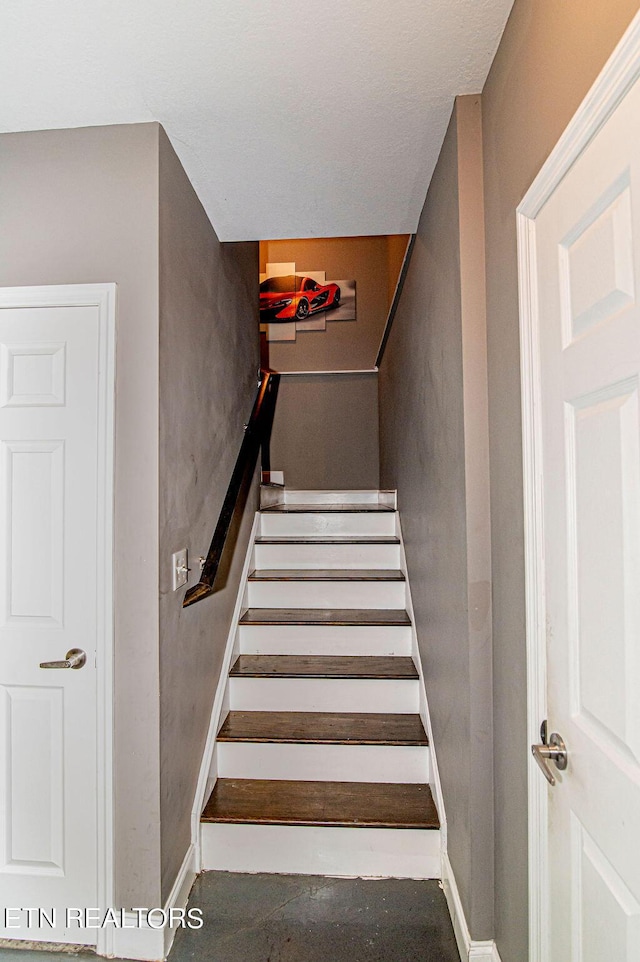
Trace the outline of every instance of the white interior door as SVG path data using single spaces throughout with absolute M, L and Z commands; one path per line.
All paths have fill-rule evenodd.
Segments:
M 640 82 L 636 82 L 552 193 L 535 219 L 536 286 L 538 303 L 544 562 L 548 729 L 561 735 L 568 752 L 568 768 L 562 773 L 549 763 L 558 784 L 548 787 L 548 953 L 541 956 L 557 962 L 638 962 L 640 955 L 640 325 Z
M 106 564 L 110 564 L 110 546 L 104 536 L 104 500 L 108 489 L 107 414 L 104 304 L 74 303 L 74 288 L 23 291 L 0 289 L 0 755 L 0 905 L 6 908 L 0 920 L 0 937 L 95 944 L 97 933 L 66 922 L 68 907 L 99 907 L 98 856 L 99 821 L 98 783 L 104 792 L 104 772 L 99 772 L 98 710 L 104 691 L 97 686 L 97 659 L 105 656 Z M 80 668 L 41 668 L 41 663 L 63 661 L 72 648 L 86 653 L 86 663 Z

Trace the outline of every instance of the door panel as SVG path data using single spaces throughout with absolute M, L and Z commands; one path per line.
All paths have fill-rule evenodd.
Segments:
M 548 715 L 549 732 L 558 731 L 567 745 L 569 765 L 549 791 L 549 959 L 553 962 L 631 962 L 640 958 L 640 703 L 640 433 L 638 389 L 640 381 L 640 313 L 636 298 L 640 277 L 640 84 L 635 85 L 559 184 L 535 220 L 540 349 Z
M 609 959 L 635 959 L 640 941 L 640 905 L 602 851 L 588 834 L 577 818 L 573 815 L 571 827 L 573 892 L 572 897 L 573 916 L 572 923 L 574 945 L 582 947 L 581 962 L 602 962 Z M 599 906 L 599 913 L 594 915 L 593 906 Z M 602 925 L 602 918 L 607 919 L 608 925 Z
M 638 642 L 638 586 L 640 582 L 640 502 L 632 494 L 640 491 L 640 435 L 638 415 L 638 382 L 635 377 L 567 405 L 567 417 L 568 581 L 575 586 L 568 599 L 569 641 L 575 666 L 575 689 L 572 708 L 575 717 L 595 726 L 616 744 L 639 758 L 638 701 L 636 694 L 640 689 L 640 663 L 635 655 Z
M 559 246 L 562 321 L 565 347 L 586 331 L 634 302 L 635 290 L 633 260 L 631 196 L 628 171 L 624 171 L 617 181 L 601 195 L 561 242 Z
M 61 687 L 3 686 L 3 729 L 7 739 L 3 749 L 7 773 L 3 794 L 7 801 L 2 849 L 2 870 L 13 873 L 64 876 L 64 691 Z
M 0 395 L 0 406 L 20 407 L 31 405 L 40 407 L 65 405 L 65 343 L 36 343 L 30 344 L 22 344 L 2 345 L 3 386 Z
M 3 543 L 6 571 L 2 624 L 6 626 L 22 624 L 62 627 L 63 613 L 64 534 L 64 440 L 48 441 L 0 441 L 0 461 L 6 496 L 6 537 Z M 32 570 L 37 565 L 39 577 L 33 578 Z

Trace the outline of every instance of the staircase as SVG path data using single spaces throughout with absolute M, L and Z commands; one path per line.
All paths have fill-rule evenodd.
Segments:
M 420 710 L 422 703 L 415 642 L 407 606 L 407 587 L 401 561 L 401 544 L 393 492 L 287 492 L 282 503 L 261 509 L 235 642 L 211 771 L 213 788 L 202 815 L 201 833 L 203 868 L 234 871 L 431 878 L 440 876 L 440 823 L 430 789 L 430 751 Z

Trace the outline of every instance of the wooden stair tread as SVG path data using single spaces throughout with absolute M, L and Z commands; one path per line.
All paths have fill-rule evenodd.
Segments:
M 329 569 L 255 569 L 249 576 L 248 581 L 280 581 L 291 582 L 300 581 L 353 582 L 404 581 L 405 577 L 403 571 L 388 569 L 343 569 L 331 568 Z
M 310 535 L 280 536 L 262 535 L 256 536 L 255 544 L 289 544 L 293 545 L 304 544 L 324 545 L 331 544 L 340 545 L 344 544 L 353 545 L 366 545 L 383 544 L 400 545 L 400 539 L 396 536 L 373 535 L 369 536 L 363 535 Z
M 420 746 L 429 744 L 419 714 L 312 712 L 230 711 L 218 734 L 218 741 L 238 742 L 367 745 Z
M 246 610 L 240 619 L 240 625 L 333 625 L 344 626 L 361 625 L 368 626 L 411 625 L 410 618 L 405 610 L 387 609 L 323 609 L 251 608 Z
M 267 655 L 245 654 L 238 657 L 230 672 L 230 677 L 295 678 L 386 679 L 418 679 L 418 674 L 412 658 L 407 656 L 333 656 L 311 655 Z
M 386 783 L 270 780 L 219 778 L 202 815 L 202 822 L 345 827 L 415 829 L 437 830 L 440 824 L 429 785 Z
M 305 504 L 285 503 L 262 508 L 260 513 L 308 513 L 313 514 L 336 513 L 376 513 L 380 512 L 395 513 L 395 508 L 389 505 L 377 503 L 329 503 L 325 504 L 319 503 Z

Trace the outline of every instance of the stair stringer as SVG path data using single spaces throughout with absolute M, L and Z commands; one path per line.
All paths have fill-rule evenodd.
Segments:
M 201 814 L 218 778 L 215 762 L 215 752 L 217 733 L 228 710 L 228 683 L 230 667 L 237 649 L 238 626 L 241 614 L 246 607 L 246 599 L 248 576 L 254 562 L 255 542 L 260 522 L 260 512 L 256 511 L 249 537 L 248 545 L 230 626 L 211 712 L 210 720 L 191 813 L 191 833 L 195 854 L 196 871 L 201 871 L 203 866 L 201 836 Z
M 398 508 L 396 515 L 397 535 L 400 540 L 400 566 L 405 576 L 406 596 L 406 608 L 411 621 L 411 640 L 412 656 L 419 675 L 419 712 L 429 741 L 430 757 L 430 786 L 440 821 L 440 832 L 441 860 L 446 856 L 447 848 L 447 824 L 434 740 L 428 703 L 423 667 L 418 644 L 415 614 L 412 599 L 410 574 L 408 568 L 405 550 L 400 513 Z

